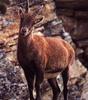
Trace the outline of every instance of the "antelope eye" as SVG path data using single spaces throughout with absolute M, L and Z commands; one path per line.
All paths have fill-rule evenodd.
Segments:
M 24 33 L 26 33 L 26 28 L 21 28 L 21 32 Z

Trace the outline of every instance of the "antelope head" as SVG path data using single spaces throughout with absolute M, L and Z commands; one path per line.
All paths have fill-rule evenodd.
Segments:
M 29 11 L 27 7 L 25 11 L 24 12 L 21 8 L 19 11 L 20 15 L 20 28 L 19 32 L 22 36 L 26 36 L 31 34 L 31 32 L 33 29 L 35 25 L 36 24 L 42 20 L 43 19 L 42 15 L 41 17 L 38 17 L 39 13 L 40 13 L 42 8 L 36 9 L 35 11 L 31 11 L 31 8 Z

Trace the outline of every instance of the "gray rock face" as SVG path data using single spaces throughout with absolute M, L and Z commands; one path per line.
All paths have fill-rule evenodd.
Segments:
M 24 84 L 22 77 L 21 76 L 21 72 L 19 67 L 18 66 L 14 66 L 10 61 L 9 63 L 9 60 L 4 56 L 5 54 L 3 50 L 1 54 L 1 50 L 0 52 L 0 100 L 28 100 L 28 94 L 27 83 L 25 82 Z

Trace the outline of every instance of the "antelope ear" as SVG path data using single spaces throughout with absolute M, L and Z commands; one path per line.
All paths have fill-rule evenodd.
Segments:
M 39 23 L 45 18 L 42 16 L 38 16 L 36 17 L 35 18 L 35 24 L 38 23 Z

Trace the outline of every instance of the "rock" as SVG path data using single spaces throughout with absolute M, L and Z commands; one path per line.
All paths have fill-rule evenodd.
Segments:
M 86 76 L 85 82 L 83 86 L 82 95 L 81 96 L 81 100 L 87 100 L 88 98 L 88 73 Z
M 5 53 L 3 49 L 2 51 L 0 48 L 0 59 L 1 59 L 5 57 Z
M 25 83 L 24 82 L 21 75 L 21 71 L 19 67 L 17 66 L 15 66 L 5 57 L 1 58 L 0 59 L 0 100 L 28 100 L 29 95 L 28 94 L 28 90 L 26 80 Z
M 78 10 L 79 9 L 85 9 L 88 10 L 88 2 L 87 0 L 55 0 L 56 4 L 57 7 L 60 8 L 74 9 Z M 86 9 L 86 8 L 87 8 L 87 9 Z
M 0 48 L 6 47 L 5 46 L 5 41 L 1 40 L 0 41 Z

